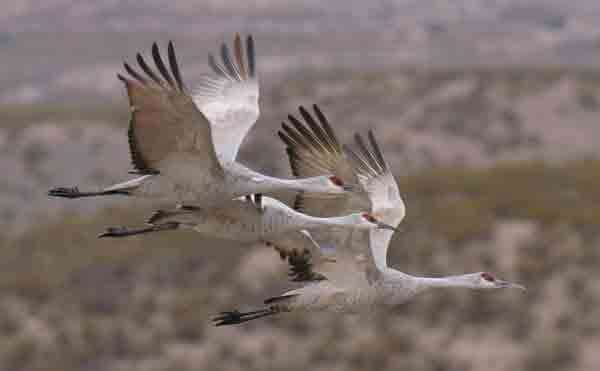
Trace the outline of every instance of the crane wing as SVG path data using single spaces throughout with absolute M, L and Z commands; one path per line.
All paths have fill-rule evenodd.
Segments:
M 164 63 L 156 42 L 152 48 L 152 56 L 158 73 L 147 64 L 141 54 L 137 53 L 137 62 L 143 72 L 138 71 L 125 62 L 124 65 L 127 75 L 118 74 L 119 79 L 125 83 L 131 109 L 131 116 L 128 133 L 132 162 L 136 170 L 142 173 L 165 173 L 176 176 L 177 170 L 171 164 L 183 159 L 189 159 L 201 169 L 215 172 L 221 169 L 213 145 L 210 124 L 194 103 L 183 82 L 172 42 L 168 44 L 168 67 Z
M 293 282 L 315 282 L 325 280 L 329 281 L 338 288 L 350 288 L 362 287 L 376 279 L 378 273 L 373 264 L 369 249 L 363 248 L 368 245 L 367 233 L 356 231 L 356 236 L 348 235 L 349 239 L 356 242 L 339 247 L 323 243 L 319 244 L 309 232 L 303 231 L 306 241 L 302 244 L 294 244 L 296 248 L 285 251 L 278 250 L 282 256 L 286 258 L 290 267 L 289 276 Z M 354 250 L 355 246 L 360 248 Z
M 211 123 L 212 131 L 212 136 L 217 154 L 221 161 L 231 162 L 235 160 L 241 144 L 249 131 L 255 123 L 259 115 L 259 83 L 256 75 L 254 42 L 252 36 L 247 37 L 244 50 L 240 37 L 238 33 L 234 38 L 233 57 L 226 43 L 221 45 L 221 65 L 216 61 L 213 55 L 209 55 L 209 64 L 215 74 L 210 76 L 205 76 L 200 84 L 194 89 L 193 100 Z
M 297 119 L 292 115 L 288 116 L 289 124 L 284 123 L 279 135 L 285 143 L 293 174 L 298 177 L 332 174 L 340 178 L 344 183 L 357 184 L 358 190 L 349 194 L 338 195 L 326 199 L 308 193 L 298 194 L 294 206 L 306 214 L 325 217 L 333 216 L 373 209 L 371 198 L 374 192 L 369 192 L 373 178 L 380 175 L 366 172 L 344 151 L 328 121 L 317 105 L 313 105 L 314 117 L 305 108 L 299 107 L 304 123 Z M 311 249 L 291 251 L 288 257 L 293 280 L 309 280 L 313 277 L 326 278 L 338 287 L 349 287 L 366 281 L 370 282 L 375 278 L 377 271 L 370 249 L 370 232 L 337 228 L 331 228 L 311 232 L 314 243 Z
M 299 109 L 303 122 L 292 115 L 288 115 L 288 123 L 282 123 L 282 129 L 277 133 L 285 144 L 293 175 L 297 177 L 310 177 L 331 174 L 337 177 L 345 184 L 359 185 L 358 179 L 344 151 L 326 117 L 317 105 L 313 105 L 314 115 L 300 105 Z M 310 215 L 324 217 L 338 216 L 367 209 L 369 206 L 365 199 L 360 197 L 360 192 L 334 195 L 328 195 L 305 193 L 299 193 L 296 198 L 294 204 L 295 209 Z
M 371 202 L 371 213 L 379 220 L 396 228 L 405 216 L 405 205 L 400 195 L 397 183 L 392 174 L 372 131 L 368 131 L 368 146 L 360 135 L 355 135 L 355 150 L 345 146 L 345 150 L 352 160 L 353 166 L 361 184 Z M 394 231 L 387 230 L 369 230 L 368 244 L 372 258 L 372 263 L 380 270 L 387 268 L 387 250 Z
M 398 186 L 372 132 L 368 132 L 368 146 L 360 135 L 355 135 L 356 151 L 340 145 L 328 121 L 316 104 L 314 109 L 318 122 L 301 106 L 300 112 L 305 122 L 304 124 L 290 114 L 289 118 L 290 125 L 284 123 L 279 135 L 285 144 L 294 176 L 311 176 L 325 174 L 333 174 L 339 177 L 345 182 L 353 184 L 359 183 L 363 193 L 357 192 L 324 199 L 306 193 L 297 195 L 295 207 L 308 214 L 318 216 L 334 216 L 369 209 L 379 220 L 396 227 L 405 216 L 405 206 L 400 196 Z M 293 253 L 299 261 L 311 260 L 311 265 L 299 265 L 313 269 L 339 286 L 345 285 L 350 281 L 363 279 L 372 280 L 378 272 L 387 267 L 386 261 L 387 249 L 393 232 L 385 230 L 360 231 L 340 230 L 332 228 L 311 233 L 316 245 L 331 247 L 331 259 L 322 259 L 322 249 L 312 249 L 307 257 L 303 251 Z M 310 273 L 302 277 L 312 277 Z
M 371 203 L 371 212 L 382 221 L 396 227 L 404 217 L 405 213 L 405 206 L 400 194 L 397 182 L 392 174 L 372 131 L 368 131 L 368 146 L 359 134 L 355 134 L 355 142 L 356 150 L 352 149 L 348 146 L 344 146 L 345 151 L 351 159 L 353 168 L 359 180 Z

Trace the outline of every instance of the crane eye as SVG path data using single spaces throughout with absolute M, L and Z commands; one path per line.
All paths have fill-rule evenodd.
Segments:
M 372 223 L 376 223 L 377 221 L 373 216 L 368 213 L 364 213 L 362 214 L 363 218 Z
M 339 177 L 335 176 L 332 176 L 329 178 L 332 183 L 338 186 L 342 187 L 344 184 L 344 183 Z
M 481 277 L 485 280 L 490 282 L 494 282 L 495 280 L 495 278 L 489 273 L 485 272 L 481 274 Z

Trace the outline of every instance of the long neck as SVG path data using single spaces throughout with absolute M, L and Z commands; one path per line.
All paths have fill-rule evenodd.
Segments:
M 272 187 L 271 191 L 286 191 L 284 190 L 293 191 L 320 192 L 330 192 L 330 189 L 323 185 L 322 177 L 297 178 L 293 179 L 289 179 L 270 177 L 265 177 L 265 181 L 264 184 L 269 183 L 268 187 Z
M 370 250 L 373 256 L 374 261 L 376 266 L 378 270 L 383 271 L 388 270 L 387 259 L 387 253 L 389 244 L 394 232 L 390 230 L 377 229 L 373 229 L 369 231 L 370 235 L 369 241 L 370 245 Z
M 396 270 L 391 268 L 386 268 L 382 273 L 381 277 L 384 283 L 382 294 L 384 302 L 393 305 L 400 304 L 406 301 L 412 297 L 429 289 L 434 288 L 461 287 L 473 287 L 465 276 L 429 277 L 423 277 L 413 276 Z
M 436 277 L 414 277 L 416 283 L 418 287 L 422 289 L 433 288 L 456 287 L 461 287 L 472 288 L 473 286 L 472 282 L 468 278 L 467 280 L 468 275 L 452 275 L 454 276 Z
M 335 217 L 315 217 L 304 214 L 301 214 L 302 218 L 303 226 L 308 229 L 315 228 L 341 227 L 346 228 L 356 228 L 356 219 L 354 215 L 350 215 Z
M 249 182 L 252 193 L 265 193 L 283 191 L 297 191 L 320 192 L 330 192 L 332 190 L 323 185 L 322 177 L 314 177 L 293 179 L 289 179 L 273 177 L 259 173 L 238 163 L 229 163 L 230 174 L 243 180 L 246 185 L 245 190 L 247 194 L 248 189 L 247 187 Z

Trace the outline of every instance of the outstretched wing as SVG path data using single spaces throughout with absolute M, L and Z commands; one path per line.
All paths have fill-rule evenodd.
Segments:
M 199 85 L 194 89 L 193 100 L 211 123 L 213 139 L 217 155 L 221 161 L 229 162 L 235 160 L 241 144 L 249 131 L 256 121 L 259 115 L 259 86 L 256 74 L 254 41 L 251 35 L 247 37 L 244 50 L 240 36 L 236 34 L 233 47 L 233 57 L 226 43 L 221 45 L 221 65 L 216 61 L 213 55 L 209 55 L 209 64 L 215 74 L 211 76 L 205 76 Z
M 283 123 L 279 135 L 285 143 L 293 174 L 298 177 L 332 174 L 338 177 L 347 184 L 353 184 L 357 187 L 354 192 L 324 199 L 308 193 L 298 194 L 294 206 L 306 214 L 326 217 L 335 216 L 372 209 L 352 162 L 347 156 L 327 119 L 318 106 L 314 105 L 314 117 L 303 107 L 298 108 L 304 123 L 292 115 L 288 116 L 289 123 Z M 296 281 L 300 278 L 321 277 L 330 281 L 337 287 L 351 287 L 372 280 L 376 275 L 368 247 L 368 232 L 357 230 L 334 228 L 311 231 L 314 242 L 312 249 L 296 251 L 287 258 Z M 309 268 L 311 272 L 304 272 Z
M 297 177 L 310 177 L 331 174 L 337 177 L 345 184 L 358 185 L 358 179 L 343 149 L 326 117 L 317 105 L 313 105 L 314 115 L 303 107 L 298 108 L 303 121 L 301 121 L 292 115 L 288 115 L 288 123 L 284 122 L 278 134 L 285 144 L 293 175 Z M 338 216 L 367 209 L 369 205 L 361 195 L 360 188 L 357 192 L 323 196 L 318 194 L 304 193 L 299 193 L 296 198 L 294 204 L 295 209 L 310 215 L 324 217 Z
M 211 133 L 210 124 L 194 103 L 183 82 L 172 42 L 168 43 L 168 66 L 164 63 L 156 42 L 152 48 L 152 56 L 158 73 L 148 65 L 141 54 L 137 53 L 137 62 L 143 72 L 138 71 L 127 63 L 123 64 L 128 75 L 118 74 L 119 79 L 124 82 L 127 90 L 131 111 L 129 130 L 129 141 L 132 160 L 135 169 L 142 173 L 177 173 L 172 164 L 182 159 L 190 159 L 199 170 L 214 171 L 221 170 L 215 153 Z
M 373 264 L 369 249 L 363 248 L 358 251 L 347 245 L 338 247 L 315 241 L 310 233 L 304 231 L 306 242 L 299 248 L 287 250 L 282 255 L 287 261 L 290 267 L 289 276 L 293 282 L 314 282 L 328 280 L 335 286 L 339 288 L 354 288 L 363 286 L 375 280 L 378 273 Z M 363 231 L 358 238 L 365 236 Z
M 355 150 L 346 146 L 345 149 L 352 160 L 354 170 L 358 176 L 359 180 L 371 201 L 371 213 L 379 220 L 396 228 L 405 216 L 405 205 L 400 195 L 397 183 L 392 174 L 372 131 L 368 131 L 368 146 L 360 135 L 355 135 Z M 389 230 L 370 230 L 369 234 L 368 243 L 373 262 L 379 270 L 385 269 L 387 265 L 387 251 L 393 232 Z
M 362 186 L 371 202 L 371 212 L 382 221 L 395 227 L 401 222 L 405 215 L 405 206 L 400 194 L 397 183 L 392 174 L 372 131 L 368 131 L 368 146 L 359 134 L 355 134 L 355 141 L 356 151 L 347 146 L 343 147 L 352 160 L 353 168 Z

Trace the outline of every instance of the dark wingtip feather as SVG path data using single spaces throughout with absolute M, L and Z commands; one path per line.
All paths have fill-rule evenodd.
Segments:
M 378 173 L 384 172 L 383 171 L 377 160 L 370 149 L 367 147 L 361 135 L 356 135 L 355 140 L 361 152 L 361 154 L 367 161 L 370 166 Z
M 290 137 L 283 132 L 282 131 L 278 131 L 277 134 L 279 137 L 284 143 L 288 149 L 294 146 L 294 143 Z
M 242 79 L 246 79 L 248 77 L 247 74 L 245 66 L 243 49 L 240 34 L 236 32 L 234 39 L 234 50 L 236 61 L 238 65 Z
M 172 78 L 171 77 L 169 72 L 164 63 L 158 46 L 156 42 L 154 42 L 152 48 L 152 54 L 155 64 L 163 78 L 165 79 L 170 86 L 175 87 L 175 85 Z
M 215 57 L 211 54 L 209 54 L 208 57 L 208 61 L 209 65 L 217 75 L 224 77 L 228 77 L 226 72 L 216 61 Z
M 228 72 L 230 76 L 231 77 L 239 81 L 240 80 L 239 75 L 231 59 L 231 58 L 228 46 L 224 43 L 221 46 L 221 57 L 224 65 Z
M 142 84 L 146 84 L 147 82 L 147 80 L 143 77 L 134 69 L 126 62 L 124 62 L 123 65 L 127 73 L 135 79 L 142 83 Z
M 168 57 L 170 66 L 178 86 L 181 91 L 185 91 L 186 90 L 179 67 L 177 60 L 175 51 L 173 41 L 169 41 L 168 46 Z
M 157 84 L 162 86 L 162 82 L 161 80 L 155 73 L 147 64 L 143 57 L 140 53 L 137 53 L 136 58 L 137 61 L 139 65 L 146 74 Z
M 327 118 L 323 113 L 320 108 L 317 104 L 313 104 L 313 109 L 322 126 L 330 139 L 336 151 L 340 152 L 341 147 L 336 135 L 331 126 Z
M 247 55 L 248 61 L 249 71 L 250 77 L 255 77 L 256 73 L 255 67 L 255 47 L 254 40 L 252 36 L 253 35 L 248 35 L 246 42 Z
M 332 139 L 329 138 L 327 132 L 316 122 L 311 114 L 302 106 L 300 106 L 299 110 L 303 118 L 308 125 L 311 129 L 317 141 L 325 151 L 332 153 L 336 153 L 335 144 Z
M 387 163 L 379 146 L 374 134 L 373 130 L 369 130 L 368 132 L 368 136 L 371 146 L 373 149 L 377 158 L 377 160 L 384 172 L 388 172 L 388 167 Z

